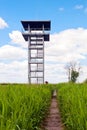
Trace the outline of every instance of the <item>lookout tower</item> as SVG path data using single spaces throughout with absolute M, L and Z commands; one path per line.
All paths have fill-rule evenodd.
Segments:
M 23 33 L 22 31 L 23 38 L 24 36 L 25 41 L 28 41 L 28 81 L 31 85 L 31 83 L 42 84 L 44 83 L 44 41 L 49 41 L 49 33 L 45 32 L 50 30 L 50 21 L 21 21 L 22 25 L 24 29 Z

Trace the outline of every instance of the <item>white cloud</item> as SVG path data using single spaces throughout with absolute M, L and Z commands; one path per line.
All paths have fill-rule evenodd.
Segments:
M 64 69 L 64 64 L 65 66 L 67 62 L 74 61 L 86 61 L 87 59 L 86 54 L 87 56 L 87 29 L 82 28 L 79 28 L 75 29 L 69 29 L 62 31 L 62 32 L 51 35 L 50 42 L 46 44 L 49 44 L 49 46 L 47 45 L 45 45 L 45 57 L 46 65 L 48 70 L 46 74 L 46 78 L 50 80 L 48 81 L 56 81 L 57 83 L 57 79 L 59 81 L 67 81 L 67 77 Z M 82 80 L 85 78 L 85 75 L 83 75 Z M 56 66 L 56 65 L 60 65 L 61 67 L 61 68 Z M 87 74 L 87 70 L 85 73 Z
M 5 20 L 0 17 L 0 29 L 5 29 L 3 28 L 8 27 L 8 24 L 4 21 Z
M 83 82 L 86 78 L 87 80 L 87 66 L 86 65 L 82 65 L 81 67 L 81 71 L 79 79 L 79 82 Z
M 5 45 L 1 47 L 0 48 L 0 60 L 8 60 L 6 61 L 13 60 L 22 60 L 27 58 L 27 50 L 26 49 L 22 49 L 22 48 L 9 45 Z
M 50 83 L 55 83 L 67 81 L 67 77 L 65 69 L 64 70 L 65 64 L 59 63 L 50 64 L 52 63 L 46 63 L 45 66 L 45 81 L 52 82 Z
M 75 9 L 79 10 L 84 8 L 84 6 L 82 5 L 75 5 Z
M 5 82 L 10 83 L 10 82 L 13 83 L 11 82 L 16 83 L 23 83 L 27 82 L 27 61 L 25 60 L 21 62 L 17 61 L 14 61 L 7 64 L 6 63 L 2 63 L 1 61 L 0 66 L 0 82 L 5 83 Z
M 60 6 L 59 11 L 64 11 L 64 9 L 65 8 L 61 7 Z
M 76 29 L 70 29 L 60 32 L 61 33 L 51 35 L 50 44 L 49 42 L 50 46 L 51 47 L 44 48 L 46 49 L 46 53 L 49 58 L 48 59 L 49 61 L 52 57 L 52 60 L 59 62 L 60 62 L 61 58 L 63 63 L 64 62 L 70 61 L 70 59 L 74 59 L 79 60 L 87 58 L 85 56 L 86 52 L 87 53 L 86 49 L 87 51 L 87 29 L 79 28 Z
M 86 12 L 87 14 L 87 7 L 85 7 L 82 5 L 75 5 L 74 9 L 79 10 L 83 10 L 85 14 Z
M 46 43 L 45 46 L 45 80 L 47 80 L 52 83 L 63 82 L 67 81 L 67 78 L 66 71 L 64 68 L 67 62 L 74 61 L 80 62 L 84 61 L 87 65 L 87 29 L 82 28 L 79 28 L 75 29 L 68 29 L 55 34 L 51 34 L 49 43 Z M 23 44 L 20 43 L 23 43 L 22 39 L 19 37 L 20 40 L 16 39 L 17 37 L 16 32 L 19 36 L 20 34 L 18 31 L 13 31 L 10 36 L 11 36 L 11 40 L 15 43 L 13 45 L 17 44 L 21 46 L 19 46 L 5 45 L 1 47 L 0 48 L 0 82 L 27 82 L 27 72 L 28 68 L 27 63 L 27 49 L 23 48 Z M 81 75 L 79 79 L 79 81 L 83 81 L 87 76 L 87 67 L 82 65 L 82 69 L 83 73 Z M 85 72 L 84 70 L 85 68 Z
M 17 30 L 16 31 L 12 31 L 12 33 L 9 33 L 9 37 L 11 38 L 11 43 L 22 47 L 27 48 L 27 41 L 26 43 L 23 37 L 21 32 Z

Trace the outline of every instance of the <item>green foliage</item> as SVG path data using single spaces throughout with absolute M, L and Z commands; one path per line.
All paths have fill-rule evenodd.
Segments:
M 71 73 L 71 82 L 75 83 L 79 75 L 79 72 L 75 70 L 72 70 Z
M 41 124 L 40 123 L 44 117 L 48 107 L 50 103 L 51 95 L 51 91 L 49 87 L 50 86 L 38 85 L 30 85 L 32 86 L 24 85 L 0 85 L 0 130 L 35 130 L 40 129 L 37 127 Z
M 62 119 L 66 127 L 66 130 L 87 130 L 87 84 L 75 84 L 69 83 L 71 84 L 60 84 L 58 95 L 59 104 L 61 113 Z
M 67 71 L 68 77 L 68 81 L 74 83 L 75 83 L 80 74 L 81 69 L 80 65 L 73 61 L 68 63 L 67 64 L 65 67 L 65 68 Z

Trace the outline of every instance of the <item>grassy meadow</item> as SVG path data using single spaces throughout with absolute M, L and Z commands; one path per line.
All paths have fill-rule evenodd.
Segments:
M 60 108 L 60 112 L 61 112 L 62 119 L 66 127 L 66 130 L 87 130 L 87 84 L 60 84 L 58 85 L 57 85 L 59 89 L 58 92 L 58 100 Z
M 40 130 L 40 125 L 46 115 L 47 112 L 50 105 L 52 93 L 54 89 L 58 89 L 58 93 L 57 97 L 60 110 L 61 114 L 62 120 L 65 126 L 65 130 L 87 130 L 87 84 L 80 84 L 64 83 L 60 83 L 62 84 L 52 85 L 51 84 L 45 85 L 36 85 L 18 84 L 14 84 L 0 85 L 0 130 Z
M 50 87 L 46 85 L 44 88 L 44 85 L 13 85 L 7 84 L 9 85 L 0 85 L 0 130 L 38 130 L 39 128 L 39 126 L 46 113 L 47 110 L 50 104 L 51 94 L 51 89 L 48 88 Z

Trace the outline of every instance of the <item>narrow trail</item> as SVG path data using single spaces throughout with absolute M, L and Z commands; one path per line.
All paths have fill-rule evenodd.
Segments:
M 58 108 L 57 97 L 56 91 L 54 91 L 52 99 L 50 108 L 49 109 L 49 114 L 46 118 L 43 123 L 43 130 L 64 130 L 63 125 L 61 121 L 60 113 Z

